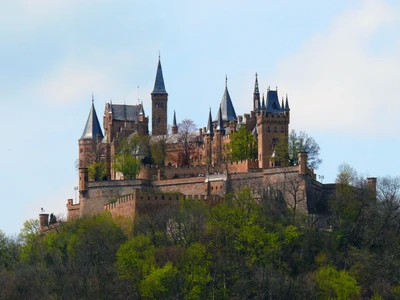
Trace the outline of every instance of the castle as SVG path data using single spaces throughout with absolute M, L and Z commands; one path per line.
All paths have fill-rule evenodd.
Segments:
M 290 112 L 288 96 L 280 102 L 277 90 L 268 89 L 266 96 L 261 98 L 256 73 L 252 103 L 252 110 L 248 113 L 237 116 L 228 90 L 227 79 L 224 92 L 215 120 L 209 110 L 207 126 L 195 132 L 186 132 L 191 148 L 186 164 L 182 164 L 181 155 L 184 141 L 174 113 L 171 132 L 168 132 L 168 94 L 165 87 L 161 63 L 159 58 L 156 74 L 154 88 L 151 94 L 151 117 L 152 133 L 149 132 L 149 119 L 145 114 L 143 104 L 133 105 L 106 103 L 103 119 L 104 135 L 99 122 L 92 97 L 92 104 L 83 133 L 78 142 L 79 154 L 79 202 L 75 203 L 69 198 L 67 205 L 69 219 L 109 210 L 115 217 L 120 215 L 133 218 L 136 214 L 151 213 L 162 209 L 166 206 L 178 204 L 180 199 L 190 198 L 213 203 L 224 197 L 227 193 L 237 191 L 244 187 L 250 188 L 256 198 L 273 189 L 279 191 L 286 204 L 299 212 L 312 215 L 317 214 L 335 188 L 335 184 L 324 184 L 316 180 L 313 170 L 307 167 L 307 153 L 299 153 L 298 165 L 292 166 L 281 165 L 272 159 L 278 139 L 287 139 L 289 134 Z M 167 153 L 162 165 L 143 165 L 136 179 L 124 180 L 122 175 L 113 168 L 114 158 L 118 151 L 121 141 L 133 135 L 148 137 L 151 144 L 163 138 L 167 144 Z M 257 152 L 255 158 L 231 163 L 227 158 L 227 147 L 233 134 L 243 125 L 252 133 L 257 142 Z M 106 180 L 94 181 L 88 174 L 88 167 L 95 159 L 106 162 L 108 166 Z M 376 184 L 376 179 L 372 178 L 369 183 Z

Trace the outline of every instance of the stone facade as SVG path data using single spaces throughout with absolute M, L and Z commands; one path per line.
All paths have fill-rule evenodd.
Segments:
M 109 103 L 105 105 L 103 120 L 104 136 L 99 123 L 93 101 L 84 131 L 78 142 L 79 148 L 79 204 L 68 201 L 68 217 L 72 219 L 81 216 L 100 213 L 106 209 L 114 215 L 133 217 L 136 211 L 155 211 L 157 207 L 178 203 L 176 197 L 172 199 L 170 195 L 180 195 L 197 199 L 221 199 L 228 193 L 237 191 L 243 188 L 250 188 L 256 197 L 260 197 L 272 188 L 279 189 L 287 201 L 287 205 L 305 213 L 312 212 L 325 197 L 328 190 L 324 184 L 317 182 L 313 171 L 307 168 L 307 154 L 301 153 L 299 157 L 299 166 L 279 167 L 270 160 L 279 139 L 287 139 L 289 133 L 290 113 L 288 97 L 280 102 L 277 90 L 268 89 L 265 98 L 260 96 L 257 73 L 256 75 L 251 112 L 237 116 L 229 93 L 226 78 L 224 94 L 214 121 L 210 109 L 207 126 L 189 134 L 187 139 L 190 146 L 190 165 L 182 165 L 180 158 L 183 148 L 184 141 L 174 113 L 172 134 L 167 133 L 168 97 L 165 87 L 161 64 L 159 59 L 154 87 L 151 94 L 152 106 L 152 134 L 149 133 L 149 119 L 145 115 L 143 105 L 124 105 Z M 167 155 L 164 166 L 143 166 L 136 180 L 125 180 L 113 170 L 113 158 L 122 140 L 133 135 L 137 135 L 149 138 L 150 142 L 164 140 L 167 146 Z M 231 135 L 244 125 L 253 135 L 258 143 L 257 156 L 253 159 L 236 162 L 227 161 L 227 145 L 231 140 Z M 104 181 L 90 181 L 87 166 L 94 161 L 105 161 L 108 168 L 108 174 Z M 140 148 L 135 155 L 141 157 Z M 160 195 L 155 197 L 142 195 Z M 146 202 L 143 197 L 148 197 Z

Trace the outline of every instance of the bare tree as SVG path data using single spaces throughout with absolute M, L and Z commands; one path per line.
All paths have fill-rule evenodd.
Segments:
M 194 152 L 194 144 L 196 140 L 195 134 L 197 130 L 197 125 L 190 119 L 184 119 L 178 125 L 178 131 L 179 139 L 182 145 L 181 150 L 178 155 L 179 163 L 183 165 L 189 165 L 192 157 L 191 157 Z

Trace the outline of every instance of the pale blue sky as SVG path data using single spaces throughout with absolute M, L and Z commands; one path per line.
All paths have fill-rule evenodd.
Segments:
M 398 113 L 400 109 L 400 5 L 398 1 L 371 0 L 337 1 L 237 1 L 202 1 L 22 0 L 0 1 L 0 102 L 3 113 L 0 119 L 2 131 L 1 166 L 2 208 L 0 212 L 0 229 L 9 234 L 17 233 L 26 219 L 37 218 L 42 206 L 49 212 L 66 214 L 66 198 L 73 198 L 77 179 L 74 163 L 78 154 L 77 141 L 81 134 L 89 111 L 93 91 L 98 115 L 101 119 L 105 102 L 136 104 L 138 96 L 145 106 L 146 114 L 150 114 L 150 93 L 153 87 L 158 57 L 160 51 L 166 87 L 169 94 L 169 123 L 175 108 L 178 121 L 189 117 L 202 127 L 206 125 L 209 106 L 215 114 L 223 93 L 226 73 L 230 94 L 238 115 L 251 110 L 255 71 L 259 74 L 260 91 L 265 92 L 268 86 L 278 86 L 279 96 L 289 94 L 291 110 L 291 128 L 306 131 L 320 143 L 323 163 L 317 173 L 325 177 L 324 182 L 334 181 L 338 165 L 346 161 L 360 172 L 370 176 L 399 175 L 398 149 L 400 145 Z

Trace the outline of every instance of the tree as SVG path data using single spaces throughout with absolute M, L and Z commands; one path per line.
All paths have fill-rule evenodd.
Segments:
M 150 146 L 151 157 L 153 162 L 157 165 L 159 165 L 163 166 L 165 162 L 167 155 L 168 135 L 160 135 L 158 136 L 154 136 L 152 142 Z
M 94 162 L 88 166 L 88 173 L 89 177 L 96 181 L 99 181 L 105 179 L 103 178 L 107 176 L 107 163 L 103 161 L 97 161 L 99 162 Z
M 238 130 L 234 133 L 231 136 L 230 142 L 227 146 L 229 152 L 227 156 L 229 161 L 237 161 L 249 159 L 253 159 L 257 158 L 257 140 L 247 128 L 246 126 L 240 126 Z
M 271 158 L 273 160 L 278 163 L 283 162 L 291 166 L 298 165 L 298 152 L 307 152 L 308 156 L 308 167 L 315 169 L 318 169 L 319 165 L 322 163 L 322 159 L 319 158 L 320 148 L 317 142 L 305 132 L 301 130 L 298 134 L 295 130 L 292 130 L 289 135 L 289 137 L 282 135 L 278 140 L 278 142 L 275 148 L 275 157 Z
M 140 136 L 136 135 L 132 135 L 127 138 L 121 141 L 114 157 L 114 162 L 113 167 L 115 171 L 123 173 L 124 179 L 135 179 L 140 171 L 140 159 L 143 159 L 146 155 L 146 149 L 145 144 L 143 140 Z
M 182 145 L 181 150 L 178 154 L 178 164 L 183 165 L 189 165 L 193 156 L 195 148 L 193 142 L 195 142 L 195 133 L 197 130 L 197 125 L 190 119 L 184 119 L 178 125 L 178 133 L 180 142 Z
M 360 292 L 360 287 L 357 282 L 355 278 L 350 275 L 346 270 L 337 271 L 334 267 L 330 266 L 324 266 L 317 271 L 316 278 L 318 284 L 319 292 L 323 299 L 337 299 L 341 300 L 352 299 L 357 299 Z

